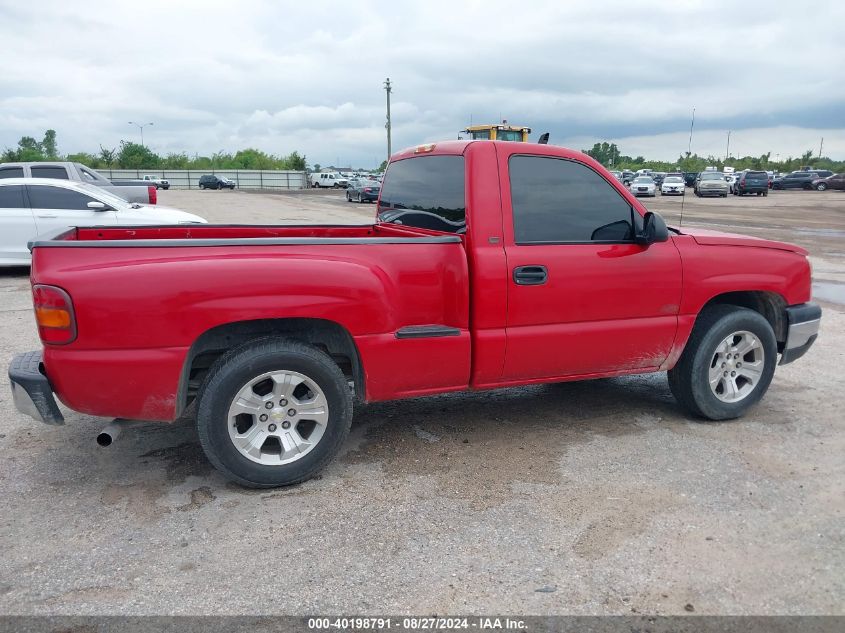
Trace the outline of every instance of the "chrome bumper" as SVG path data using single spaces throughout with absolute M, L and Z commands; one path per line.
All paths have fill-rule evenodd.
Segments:
M 786 340 L 783 347 L 780 365 L 786 364 L 798 359 L 806 353 L 817 339 L 820 325 L 821 309 L 817 304 L 810 303 L 786 307 L 787 327 Z
M 64 418 L 56 403 L 50 383 L 42 371 L 42 354 L 39 350 L 18 355 L 14 357 L 8 371 L 14 403 L 17 410 L 41 422 L 52 425 L 64 425 Z

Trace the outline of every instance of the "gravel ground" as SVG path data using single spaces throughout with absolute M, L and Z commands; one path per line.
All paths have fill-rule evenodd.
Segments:
M 109 449 L 100 449 L 93 440 L 105 421 L 69 411 L 65 427 L 45 427 L 15 412 L 7 385 L 0 390 L 0 614 L 244 614 L 385 613 L 620 614 L 845 614 L 845 430 L 841 367 L 845 360 L 845 305 L 826 302 L 820 341 L 803 360 L 778 369 L 767 397 L 741 421 L 706 424 L 688 419 L 673 402 L 664 374 L 443 396 L 360 407 L 344 451 L 319 478 L 293 488 L 255 492 L 228 484 L 207 464 L 189 420 L 170 425 L 143 424 L 129 430 Z M 845 193 L 783 192 L 763 198 L 684 200 L 684 222 L 795 240 L 811 249 L 819 287 L 836 299 L 845 282 Z M 345 203 L 342 193 L 250 194 L 238 192 L 160 191 L 161 201 L 220 222 L 367 222 L 375 208 Z M 0 271 L 0 362 L 39 346 L 31 315 L 27 270 Z M 657 198 L 646 203 L 677 223 L 682 200 Z

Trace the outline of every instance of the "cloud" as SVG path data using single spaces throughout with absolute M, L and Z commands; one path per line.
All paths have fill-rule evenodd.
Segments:
M 142 10 L 130 3 L 90 2 L 84 8 L 56 0 L 4 5 L 0 8 L 0 33 L 5 49 L 15 51 L 14 63 L 6 64 L 0 83 L 0 147 L 13 146 L 22 135 L 42 136 L 44 128 L 54 127 L 63 151 L 92 150 L 138 136 L 127 120 L 154 121 L 144 139 L 158 152 L 182 151 L 204 154 L 253 146 L 275 153 L 304 152 L 313 163 L 378 164 L 386 151 L 384 77 L 393 79 L 393 148 L 454 136 L 470 122 L 494 121 L 501 117 L 551 133 L 553 142 L 616 140 L 625 153 L 673 158 L 686 144 L 690 112 L 696 107 L 697 140 L 718 154 L 716 139 L 732 129 L 741 152 L 744 135 L 755 150 L 797 155 L 809 148 L 806 141 L 824 135 L 826 154 L 845 159 L 845 87 L 834 70 L 843 54 L 838 25 L 845 23 L 845 3 L 819 1 L 812 12 L 825 19 L 803 20 L 766 2 L 743 2 L 739 21 L 735 3 L 714 0 L 679 3 L 600 1 L 587 4 L 552 1 L 525 3 L 494 1 L 403 3 L 362 0 L 325 16 L 300 3 L 259 0 L 247 3 L 147 0 Z

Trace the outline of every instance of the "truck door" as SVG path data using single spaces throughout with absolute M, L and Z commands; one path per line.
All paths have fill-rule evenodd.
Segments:
M 506 335 L 507 339 L 503 380 L 512 381 L 656 368 L 667 358 L 675 336 L 681 292 L 681 258 L 672 241 L 642 246 L 633 242 L 634 232 L 643 219 L 616 187 L 587 165 L 576 160 L 546 155 L 526 155 L 500 148 L 499 160 L 506 257 L 509 278 Z

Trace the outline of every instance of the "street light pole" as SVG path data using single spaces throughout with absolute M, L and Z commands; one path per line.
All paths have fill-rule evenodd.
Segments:
M 138 127 L 140 131 L 141 143 L 142 147 L 145 147 L 144 143 L 143 132 L 143 128 L 146 126 L 150 126 L 155 125 L 151 122 L 141 124 L 134 122 L 130 121 L 129 124 Z
M 386 122 L 385 126 L 387 133 L 387 159 L 389 160 L 392 153 L 391 140 L 391 122 L 390 101 L 390 97 L 392 90 L 390 79 L 388 77 L 383 84 L 386 91 Z

